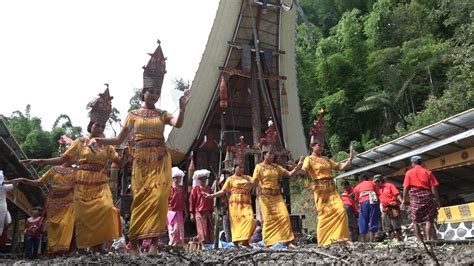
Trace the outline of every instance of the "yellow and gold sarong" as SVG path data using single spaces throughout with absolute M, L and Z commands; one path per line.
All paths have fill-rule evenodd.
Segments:
M 69 149 L 63 155 L 78 163 L 78 169 L 75 174 L 74 195 L 74 213 L 76 240 L 77 247 L 81 249 L 98 245 L 120 237 L 120 215 L 113 203 L 112 195 L 109 184 L 109 179 L 104 169 L 107 161 L 118 161 L 118 156 L 112 146 L 106 146 L 93 153 L 87 144 L 88 139 L 84 137 L 75 140 Z
M 249 241 L 256 227 L 256 222 L 254 218 L 254 214 L 252 208 L 252 203 L 250 194 L 251 186 L 245 186 L 245 183 L 250 183 L 251 177 L 247 176 L 231 176 L 226 181 L 222 189 L 224 191 L 231 194 L 229 200 L 229 209 L 231 228 L 233 242 Z
M 168 198 L 172 182 L 171 171 L 171 157 L 165 145 L 163 133 L 165 124 L 169 123 L 172 117 L 169 113 L 159 110 L 138 109 L 130 112 L 126 119 L 125 126 L 134 134 L 135 146 L 133 150 L 133 161 L 132 178 L 131 182 L 133 199 L 131 209 L 131 221 L 129 233 L 129 238 L 133 240 L 160 237 L 166 237 L 168 205 Z
M 54 166 L 43 175 L 39 180 L 40 183 L 47 186 L 49 190 L 46 201 L 47 217 L 47 237 L 48 235 L 47 247 L 48 253 L 64 252 L 69 250 L 74 232 L 74 215 L 73 194 L 74 172 L 72 168 L 59 166 Z
M 284 170 L 282 167 L 275 164 L 269 165 L 264 165 L 261 163 L 255 167 L 253 177 L 254 180 L 259 182 L 260 192 L 258 198 L 260 204 L 263 221 L 262 222 L 262 233 L 265 246 L 271 246 L 278 243 L 287 243 L 293 240 L 294 236 L 292 231 L 290 217 L 286 206 L 280 191 L 279 178 Z
M 317 236 L 318 246 L 326 246 L 335 241 L 345 241 L 349 240 L 349 231 L 348 218 L 341 198 L 336 188 L 335 182 L 332 178 L 332 170 L 337 170 L 338 166 L 335 162 L 325 157 L 307 156 L 304 161 L 302 169 L 306 171 L 314 180 L 315 183 L 313 189 L 318 221 L 317 226 Z

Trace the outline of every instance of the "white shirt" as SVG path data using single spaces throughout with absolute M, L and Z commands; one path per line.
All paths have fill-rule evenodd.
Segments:
M 6 212 L 8 211 L 7 207 L 7 203 L 6 196 L 7 191 L 9 191 L 13 190 L 14 186 L 11 184 L 3 184 L 1 185 L 0 186 L 0 212 Z

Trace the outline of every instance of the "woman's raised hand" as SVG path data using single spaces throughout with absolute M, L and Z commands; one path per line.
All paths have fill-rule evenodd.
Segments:
M 350 145 L 349 150 L 349 160 L 352 160 L 354 158 L 355 154 L 355 153 L 354 149 L 352 145 Z
M 180 110 L 184 111 L 186 107 L 186 106 L 189 101 L 191 94 L 189 87 L 188 89 L 187 87 L 184 91 L 183 95 L 180 97 L 179 102 L 179 106 Z

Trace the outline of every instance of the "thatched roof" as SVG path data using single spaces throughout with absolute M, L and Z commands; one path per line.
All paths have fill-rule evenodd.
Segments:
M 250 14 L 256 14 L 258 7 L 254 5 L 251 12 L 245 1 L 233 0 L 221 0 L 216 15 L 201 61 L 191 86 L 192 95 L 186 110 L 184 125 L 180 128 L 173 128 L 167 139 L 167 146 L 176 151 L 173 155 L 173 163 L 177 164 L 183 160 L 195 143 L 202 140 L 204 132 L 204 125 L 207 120 L 213 118 L 209 116 L 219 99 L 218 89 L 221 72 L 218 67 L 237 68 L 239 63 L 241 54 L 239 50 L 227 43 L 250 43 L 253 38 L 252 23 L 253 19 Z M 265 48 L 284 51 L 278 58 L 272 70 L 279 75 L 286 77 L 285 84 L 288 96 L 288 115 L 280 112 L 280 106 L 277 106 L 281 120 L 281 126 L 285 144 L 295 157 L 307 153 L 306 141 L 303 128 L 298 96 L 295 64 L 295 44 L 296 22 L 297 17 L 295 9 L 285 12 L 273 8 L 259 21 L 259 43 L 261 48 Z M 273 98 L 278 97 L 278 89 L 275 82 L 269 82 L 270 89 L 274 91 Z

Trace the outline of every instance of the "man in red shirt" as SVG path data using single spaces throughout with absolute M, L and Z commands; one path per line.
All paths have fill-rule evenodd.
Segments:
M 422 166 L 422 158 L 419 156 L 413 156 L 410 161 L 411 161 L 412 168 L 406 172 L 403 184 L 404 189 L 403 192 L 403 201 L 405 205 L 410 204 L 410 212 L 412 221 L 415 225 L 415 233 L 419 239 L 420 236 L 417 224 L 423 224 L 424 240 L 436 240 L 436 231 L 434 227 L 434 219 L 437 217 L 439 205 L 439 198 L 437 190 L 438 182 L 433 173 Z M 408 198 L 408 193 L 409 195 L 409 201 Z
M 355 198 L 355 200 L 359 202 L 360 209 L 359 216 L 359 225 L 360 241 L 367 242 L 367 233 L 369 233 L 369 237 L 368 241 L 372 242 L 375 238 L 375 235 L 378 230 L 378 225 L 380 218 L 380 206 L 378 200 L 378 190 L 373 181 L 372 182 L 368 176 L 360 176 L 361 182 L 353 189 Z
M 374 176 L 374 181 L 379 191 L 379 199 L 382 206 L 382 226 L 384 233 L 385 231 L 392 240 L 395 236 L 399 241 L 403 239 L 402 238 L 400 208 L 400 204 L 402 203 L 402 199 L 400 194 L 397 188 L 391 183 L 386 182 L 381 175 Z
M 212 190 L 207 184 L 207 180 L 210 174 L 210 171 L 203 169 L 194 172 L 193 179 L 193 187 L 190 195 L 189 204 L 189 209 L 191 217 L 191 220 L 196 222 L 197 236 L 200 244 L 206 244 L 213 243 L 214 239 L 214 229 L 212 217 L 213 205 L 213 199 L 205 197 L 202 192 L 212 194 Z
M 349 223 L 349 228 L 350 238 L 352 241 L 356 241 L 358 236 L 358 228 L 357 217 L 359 213 L 358 207 L 355 202 L 353 198 L 354 195 L 352 187 L 350 185 L 349 181 L 345 180 L 343 183 L 344 188 L 344 192 L 341 194 L 341 198 L 344 204 L 344 207 L 346 211 L 348 217 Z

